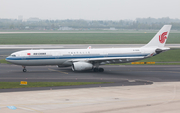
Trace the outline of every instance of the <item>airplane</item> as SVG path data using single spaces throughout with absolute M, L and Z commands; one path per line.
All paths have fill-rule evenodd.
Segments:
M 27 72 L 26 66 L 35 66 L 52 65 L 56 65 L 60 68 L 61 67 L 72 67 L 72 71 L 80 71 L 91 70 L 95 72 L 103 72 L 104 70 L 105 69 L 98 67 L 101 65 L 119 63 L 123 63 L 132 62 L 140 60 L 154 56 L 162 52 L 169 50 L 171 48 L 164 47 L 172 25 L 164 25 L 155 36 L 151 39 L 149 43 L 141 47 L 137 48 L 112 48 L 92 49 L 90 45 L 87 49 L 54 49 L 34 50 L 24 50 L 12 53 L 11 55 L 6 58 L 6 61 L 16 65 L 21 65 L 23 68 L 23 72 Z

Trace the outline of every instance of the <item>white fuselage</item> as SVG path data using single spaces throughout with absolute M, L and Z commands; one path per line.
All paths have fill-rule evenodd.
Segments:
M 52 65 L 67 66 L 71 66 L 73 61 L 79 60 L 87 61 L 91 61 L 91 59 L 96 59 L 101 61 L 100 64 L 115 63 L 119 63 L 130 62 L 138 60 L 145 58 L 149 55 L 153 53 L 154 53 L 156 48 L 145 48 L 147 49 L 141 48 L 109 48 L 105 49 L 56 49 L 36 50 L 27 50 L 16 52 L 11 54 L 11 56 L 7 57 L 6 60 L 14 64 L 25 66 L 29 66 L 48 65 Z M 105 60 L 105 61 L 103 60 L 104 58 Z M 115 60 L 110 60 L 113 59 Z M 108 60 L 109 58 L 109 62 Z

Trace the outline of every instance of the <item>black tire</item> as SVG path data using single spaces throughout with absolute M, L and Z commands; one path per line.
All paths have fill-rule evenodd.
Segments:
M 98 68 L 94 68 L 93 70 L 94 72 L 98 72 L 100 70 Z
M 23 69 L 23 72 L 27 72 L 27 70 L 25 69 Z
M 99 68 L 99 72 L 104 72 L 104 69 L 103 68 Z

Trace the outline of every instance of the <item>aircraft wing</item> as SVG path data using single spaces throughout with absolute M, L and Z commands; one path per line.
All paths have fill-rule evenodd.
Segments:
M 92 58 L 78 59 L 72 59 L 69 61 L 74 62 L 82 61 L 91 62 L 100 62 L 111 61 L 115 60 L 113 61 L 122 60 L 126 60 L 127 61 L 129 59 L 134 59 L 138 58 L 136 59 L 143 58 L 145 57 L 143 56 L 144 57 L 141 56 L 139 57 L 114 57 L 106 58 L 108 57 L 102 58 Z

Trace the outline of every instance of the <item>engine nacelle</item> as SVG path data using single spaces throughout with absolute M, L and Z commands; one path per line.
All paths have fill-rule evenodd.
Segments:
M 93 68 L 93 65 L 91 63 L 83 62 L 74 62 L 72 66 L 72 70 L 75 71 L 80 71 L 89 70 Z

